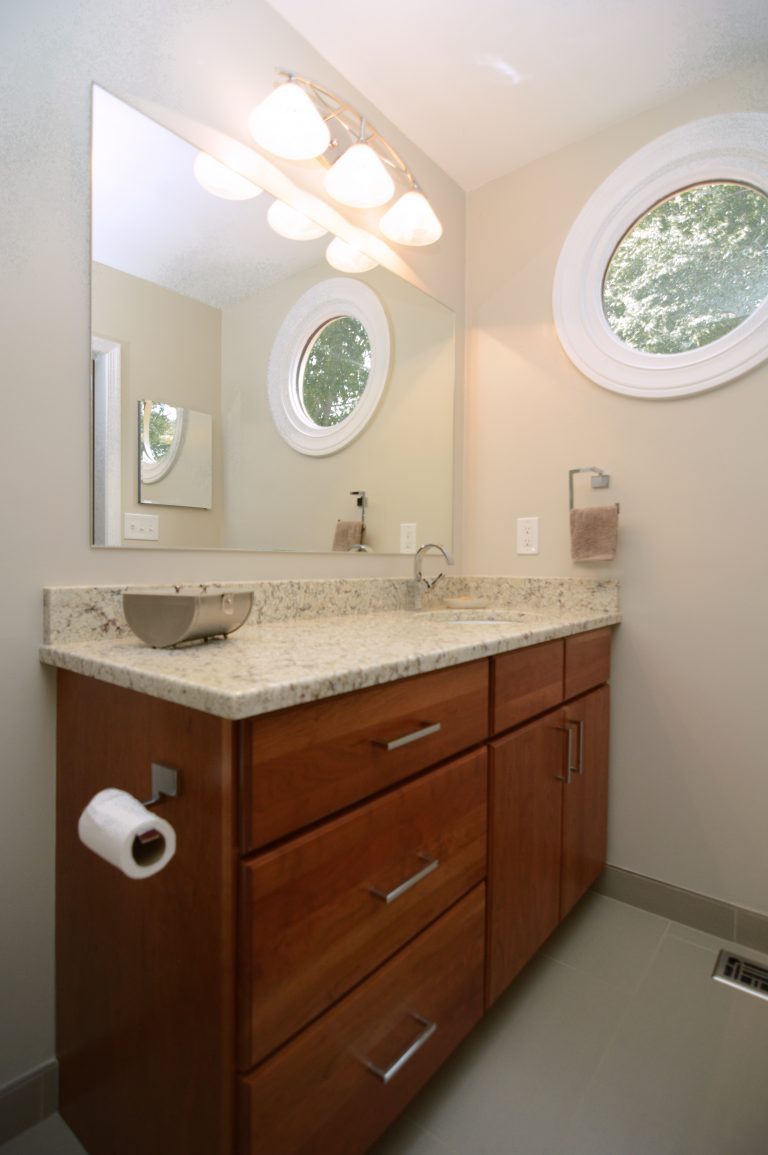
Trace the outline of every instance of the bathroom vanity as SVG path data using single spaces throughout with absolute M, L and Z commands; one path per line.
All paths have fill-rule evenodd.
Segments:
M 605 861 L 610 643 L 617 612 L 544 615 L 538 625 L 431 623 L 407 613 L 255 625 L 236 639 L 184 651 L 149 652 L 129 639 L 44 647 L 43 659 L 58 665 L 57 942 L 61 1114 L 92 1155 L 281 1155 L 288 1152 L 365 1153 L 484 1014 L 594 880 Z M 182 791 L 157 807 L 176 830 L 178 853 L 161 873 L 136 883 L 85 849 L 76 836 L 78 816 L 94 793 L 112 784 L 146 799 L 152 762 L 178 769 Z M 328 678 L 337 662 L 337 685 L 298 668 L 290 690 L 281 675 L 260 683 L 253 672 L 299 656 L 302 645 L 325 644 Z M 379 662 L 354 655 L 363 634 Z M 240 662 L 227 684 L 221 662 Z

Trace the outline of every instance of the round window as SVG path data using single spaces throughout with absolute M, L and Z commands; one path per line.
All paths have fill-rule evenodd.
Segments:
M 367 332 L 363 324 L 352 316 L 337 317 L 323 325 L 312 337 L 306 346 L 299 370 L 297 383 L 300 402 L 308 419 L 319 427 L 335 426 L 350 416 L 360 400 L 367 385 L 371 367 L 371 347 Z
M 359 435 L 371 419 L 382 397 L 389 369 L 390 335 L 386 313 L 376 293 L 362 282 L 342 277 L 325 279 L 303 294 L 284 318 L 273 345 L 268 368 L 268 393 L 270 408 L 279 433 L 291 447 L 304 454 L 323 455 L 339 451 Z
M 734 182 L 717 181 L 682 189 L 652 208 L 627 231 L 611 257 L 603 285 L 603 307 L 607 321 L 617 337 L 632 348 L 654 354 L 676 354 L 704 346 L 724 336 L 747 319 L 768 296 L 768 197 L 757 189 Z
M 601 386 L 617 392 L 644 397 L 675 397 L 714 388 L 751 370 L 768 356 L 768 114 L 735 113 L 707 118 L 676 128 L 629 157 L 594 193 L 573 224 L 559 257 L 553 291 L 554 320 L 562 346 L 577 368 Z

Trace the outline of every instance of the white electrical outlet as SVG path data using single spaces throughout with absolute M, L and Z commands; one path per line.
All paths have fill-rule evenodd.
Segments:
M 400 552 L 403 554 L 412 554 L 416 552 L 416 533 L 417 527 L 416 523 L 400 523 Z
M 534 517 L 517 518 L 517 555 L 533 555 L 539 553 L 539 517 Z
M 159 515 L 132 513 L 124 513 L 124 538 L 132 540 L 159 540 Z

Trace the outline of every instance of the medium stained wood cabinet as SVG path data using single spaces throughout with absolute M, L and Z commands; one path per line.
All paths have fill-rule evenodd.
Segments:
M 606 659 L 610 630 L 536 646 L 235 723 L 76 674 L 59 671 L 57 838 L 57 1021 L 61 1114 L 93 1155 L 363 1155 L 451 1052 L 593 879 L 604 857 L 608 710 Z M 77 818 L 95 792 L 113 785 L 145 799 L 153 761 L 181 771 L 182 792 L 158 808 L 177 831 L 177 854 L 163 871 L 137 883 L 86 850 L 77 837 Z
M 609 689 L 607 683 L 490 742 L 488 946 L 487 1004 L 494 1002 L 594 882 L 605 863 L 607 834 Z M 597 630 L 589 639 L 589 669 L 573 684 L 581 686 L 608 674 L 610 632 Z M 563 654 L 567 666 L 569 637 Z

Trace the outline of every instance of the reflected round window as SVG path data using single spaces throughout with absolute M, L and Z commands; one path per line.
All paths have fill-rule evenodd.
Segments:
M 300 404 L 309 421 L 321 428 L 334 426 L 347 419 L 356 408 L 366 388 L 370 374 L 372 357 L 369 336 L 363 324 L 353 316 L 335 317 L 319 328 L 309 340 L 304 350 L 298 370 L 297 388 Z
M 630 348 L 652 354 L 679 354 L 711 344 L 741 325 L 768 297 L 768 196 L 758 189 L 732 181 L 715 181 L 684 188 L 655 205 L 629 228 L 613 252 L 604 278 L 602 298 L 606 320 L 617 337 Z

